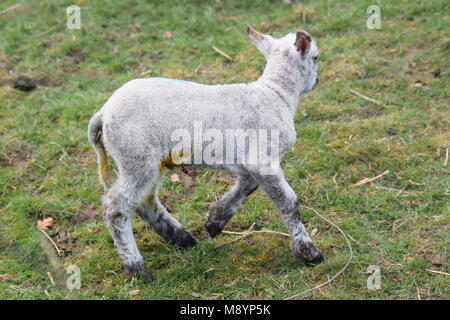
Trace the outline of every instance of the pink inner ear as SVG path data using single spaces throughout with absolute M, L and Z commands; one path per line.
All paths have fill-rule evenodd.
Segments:
M 306 50 L 308 44 L 305 38 L 302 37 L 299 42 L 298 45 L 298 51 L 299 49 L 302 53 L 303 55 Z
M 297 35 L 296 43 L 297 51 L 301 52 L 302 55 L 304 55 L 310 43 L 311 39 L 308 35 L 302 32 L 298 32 Z

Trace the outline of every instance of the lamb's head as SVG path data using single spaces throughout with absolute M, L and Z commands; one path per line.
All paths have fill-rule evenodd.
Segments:
M 274 59 L 280 59 L 289 63 L 290 67 L 295 68 L 299 70 L 305 82 L 303 93 L 313 90 L 318 82 L 318 63 L 319 51 L 315 42 L 306 31 L 300 30 L 295 33 L 291 33 L 283 37 L 278 39 L 271 36 L 263 34 L 255 30 L 249 25 L 247 27 L 247 32 L 250 38 L 258 49 L 265 57 L 267 61 Z

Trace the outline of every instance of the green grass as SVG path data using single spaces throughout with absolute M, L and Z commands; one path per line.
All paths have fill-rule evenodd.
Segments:
M 449 299 L 449 277 L 426 270 L 449 272 L 448 259 L 450 216 L 448 202 L 450 181 L 444 155 L 450 146 L 449 77 L 449 7 L 447 1 L 382 1 L 382 30 L 366 29 L 366 8 L 375 1 L 303 1 L 290 5 L 277 1 L 175 1 L 169 6 L 166 1 L 75 1 L 23 1 L 22 7 L 0 16 L 0 273 L 0 299 L 146 299 L 193 298 L 192 292 L 200 299 L 280 299 L 314 286 L 336 273 L 345 263 L 348 253 L 341 235 L 311 212 L 302 212 L 308 230 L 319 230 L 313 238 L 326 254 L 326 262 L 315 267 L 308 267 L 292 259 L 287 238 L 263 234 L 215 250 L 215 245 L 236 237 L 224 234 L 216 240 L 209 239 L 204 227 L 209 205 L 224 193 L 231 182 L 231 177 L 224 173 L 197 171 L 193 191 L 184 193 L 183 181 L 175 184 L 166 179 L 160 194 L 175 215 L 200 241 L 197 247 L 183 251 L 169 245 L 136 218 L 134 227 L 138 245 L 155 278 L 151 284 L 131 280 L 119 271 L 119 258 L 99 214 L 82 223 L 79 216 L 99 211 L 102 190 L 97 180 L 95 157 L 86 138 L 87 122 L 116 89 L 128 80 L 139 77 L 162 76 L 213 84 L 254 81 L 264 68 L 263 58 L 246 38 L 245 26 L 248 22 L 261 31 L 279 36 L 303 27 L 317 40 L 321 51 L 321 81 L 316 90 L 303 97 L 296 120 L 298 141 L 283 161 L 286 176 L 302 203 L 316 208 L 342 228 L 352 239 L 355 258 L 345 273 L 331 284 L 306 296 L 311 299 Z M 262 192 L 252 195 L 228 225 L 227 230 L 244 231 L 255 221 L 257 228 L 285 231 L 274 206 Z M 82 288 L 71 292 L 51 283 L 46 272 L 56 276 L 47 241 L 36 229 L 37 220 L 53 216 L 55 223 L 49 235 L 65 253 L 58 261 L 64 267 L 74 264 L 81 268 Z M 68 30 L 65 24 L 65 7 L 77 3 L 82 9 L 82 30 Z M 29 93 L 17 91 L 9 84 L 22 73 L 38 80 L 40 87 Z M 381 290 L 371 291 L 366 288 L 367 266 L 376 264 L 381 267 Z M 386 170 L 390 173 L 370 184 L 356 187 L 350 186 L 367 177 L 373 177 Z M 219 47 L 234 59 L 230 62 L 215 52 L 211 46 Z M 352 94 L 351 89 L 379 101 L 378 105 Z M 17 1 L 7 0 L 0 5 L 1 11 Z M 438 78 L 431 73 L 438 69 L 442 71 Z M 173 38 L 162 37 L 169 30 Z

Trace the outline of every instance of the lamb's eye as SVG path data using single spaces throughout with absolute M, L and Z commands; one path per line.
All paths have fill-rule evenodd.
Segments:
M 319 56 L 314 56 L 313 59 L 314 63 L 317 63 L 318 57 Z

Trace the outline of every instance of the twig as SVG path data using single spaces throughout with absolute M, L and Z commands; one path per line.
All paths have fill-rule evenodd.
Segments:
M 55 281 L 52 274 L 49 272 L 47 272 L 48 277 L 50 281 L 52 284 L 53 285 L 55 285 Z
M 416 281 L 414 281 L 415 287 L 416 285 L 417 296 L 418 300 L 421 300 L 421 296 L 420 293 L 419 288 Z
M 247 238 L 251 236 L 252 234 L 248 232 L 252 231 L 255 225 L 255 223 L 253 223 L 245 234 L 242 236 L 227 242 L 222 243 L 216 246 L 215 249 L 219 248 L 226 245 L 232 244 L 239 241 Z
M 231 61 L 232 61 L 232 58 L 227 54 L 218 48 L 214 46 L 211 47 L 218 53 L 227 59 Z
M 427 184 L 423 183 L 418 183 L 411 180 L 408 180 L 409 183 L 413 185 L 421 186 L 425 186 Z
M 339 174 L 335 174 L 333 177 L 333 181 L 337 188 L 339 188 L 337 183 L 336 180 L 336 176 Z
M 428 269 L 424 269 L 427 271 L 434 273 L 443 275 L 448 276 L 450 276 L 450 273 L 448 273 L 440 271 Z
M 247 234 L 251 235 L 259 233 L 264 233 L 275 234 L 284 236 L 289 237 L 291 237 L 291 235 L 287 233 L 280 232 L 267 229 L 261 229 L 263 230 L 249 231 L 240 232 L 226 231 L 222 231 L 222 233 L 229 234 L 234 234 L 238 235 L 238 234 L 242 235 L 246 235 Z
M 350 239 L 360 246 L 365 247 L 367 247 L 367 245 L 365 245 L 359 242 L 352 237 L 353 236 L 347 235 Z
M 389 170 L 387 170 L 375 177 L 370 178 L 366 178 L 360 181 L 355 184 L 351 185 L 353 186 L 357 186 L 369 183 L 374 181 L 380 178 L 389 173 Z
M 23 4 L 19 3 L 17 4 L 16 4 L 12 6 L 1 11 L 0 10 L 0 15 L 1 15 L 14 10 L 22 6 L 22 5 Z
M 349 91 L 354 94 L 366 100 L 374 103 L 380 105 L 381 105 L 383 104 L 379 102 L 360 93 L 352 89 L 349 90 Z
M 410 219 L 408 218 L 406 219 L 397 225 L 397 221 L 401 221 L 403 219 L 401 219 L 394 221 L 392 228 L 392 231 L 395 232 L 403 225 L 409 221 Z
M 401 193 L 405 192 L 407 193 L 411 193 L 412 191 L 411 192 L 405 191 L 403 190 L 407 187 L 405 187 L 401 189 L 390 188 L 376 185 L 377 184 L 371 184 L 371 186 L 375 187 L 377 189 L 383 189 L 385 190 L 397 192 L 396 196 L 394 197 L 398 197 Z
M 449 157 L 449 148 L 446 148 L 446 155 L 445 160 L 443 165 L 446 166 L 447 166 Z
M 287 298 L 285 298 L 285 300 L 289 300 L 294 299 L 302 295 L 327 285 L 333 281 L 348 268 L 349 265 L 353 258 L 353 252 L 351 244 L 348 238 L 341 228 L 340 228 L 335 224 L 323 216 L 316 210 L 313 208 L 305 206 L 300 206 L 303 208 L 312 211 L 322 219 L 335 228 L 342 234 L 347 244 L 349 251 L 349 257 L 347 262 L 342 269 L 333 276 L 326 281 L 314 287 L 301 292 Z
M 58 254 L 58 255 L 62 255 L 63 251 L 58 248 L 56 244 L 51 238 L 44 230 L 40 229 L 37 229 L 42 232 L 52 244 L 55 248 Z
M 5 211 L 10 207 L 11 203 L 12 202 L 9 203 L 4 207 L 0 209 L 0 212 L 4 212 Z

